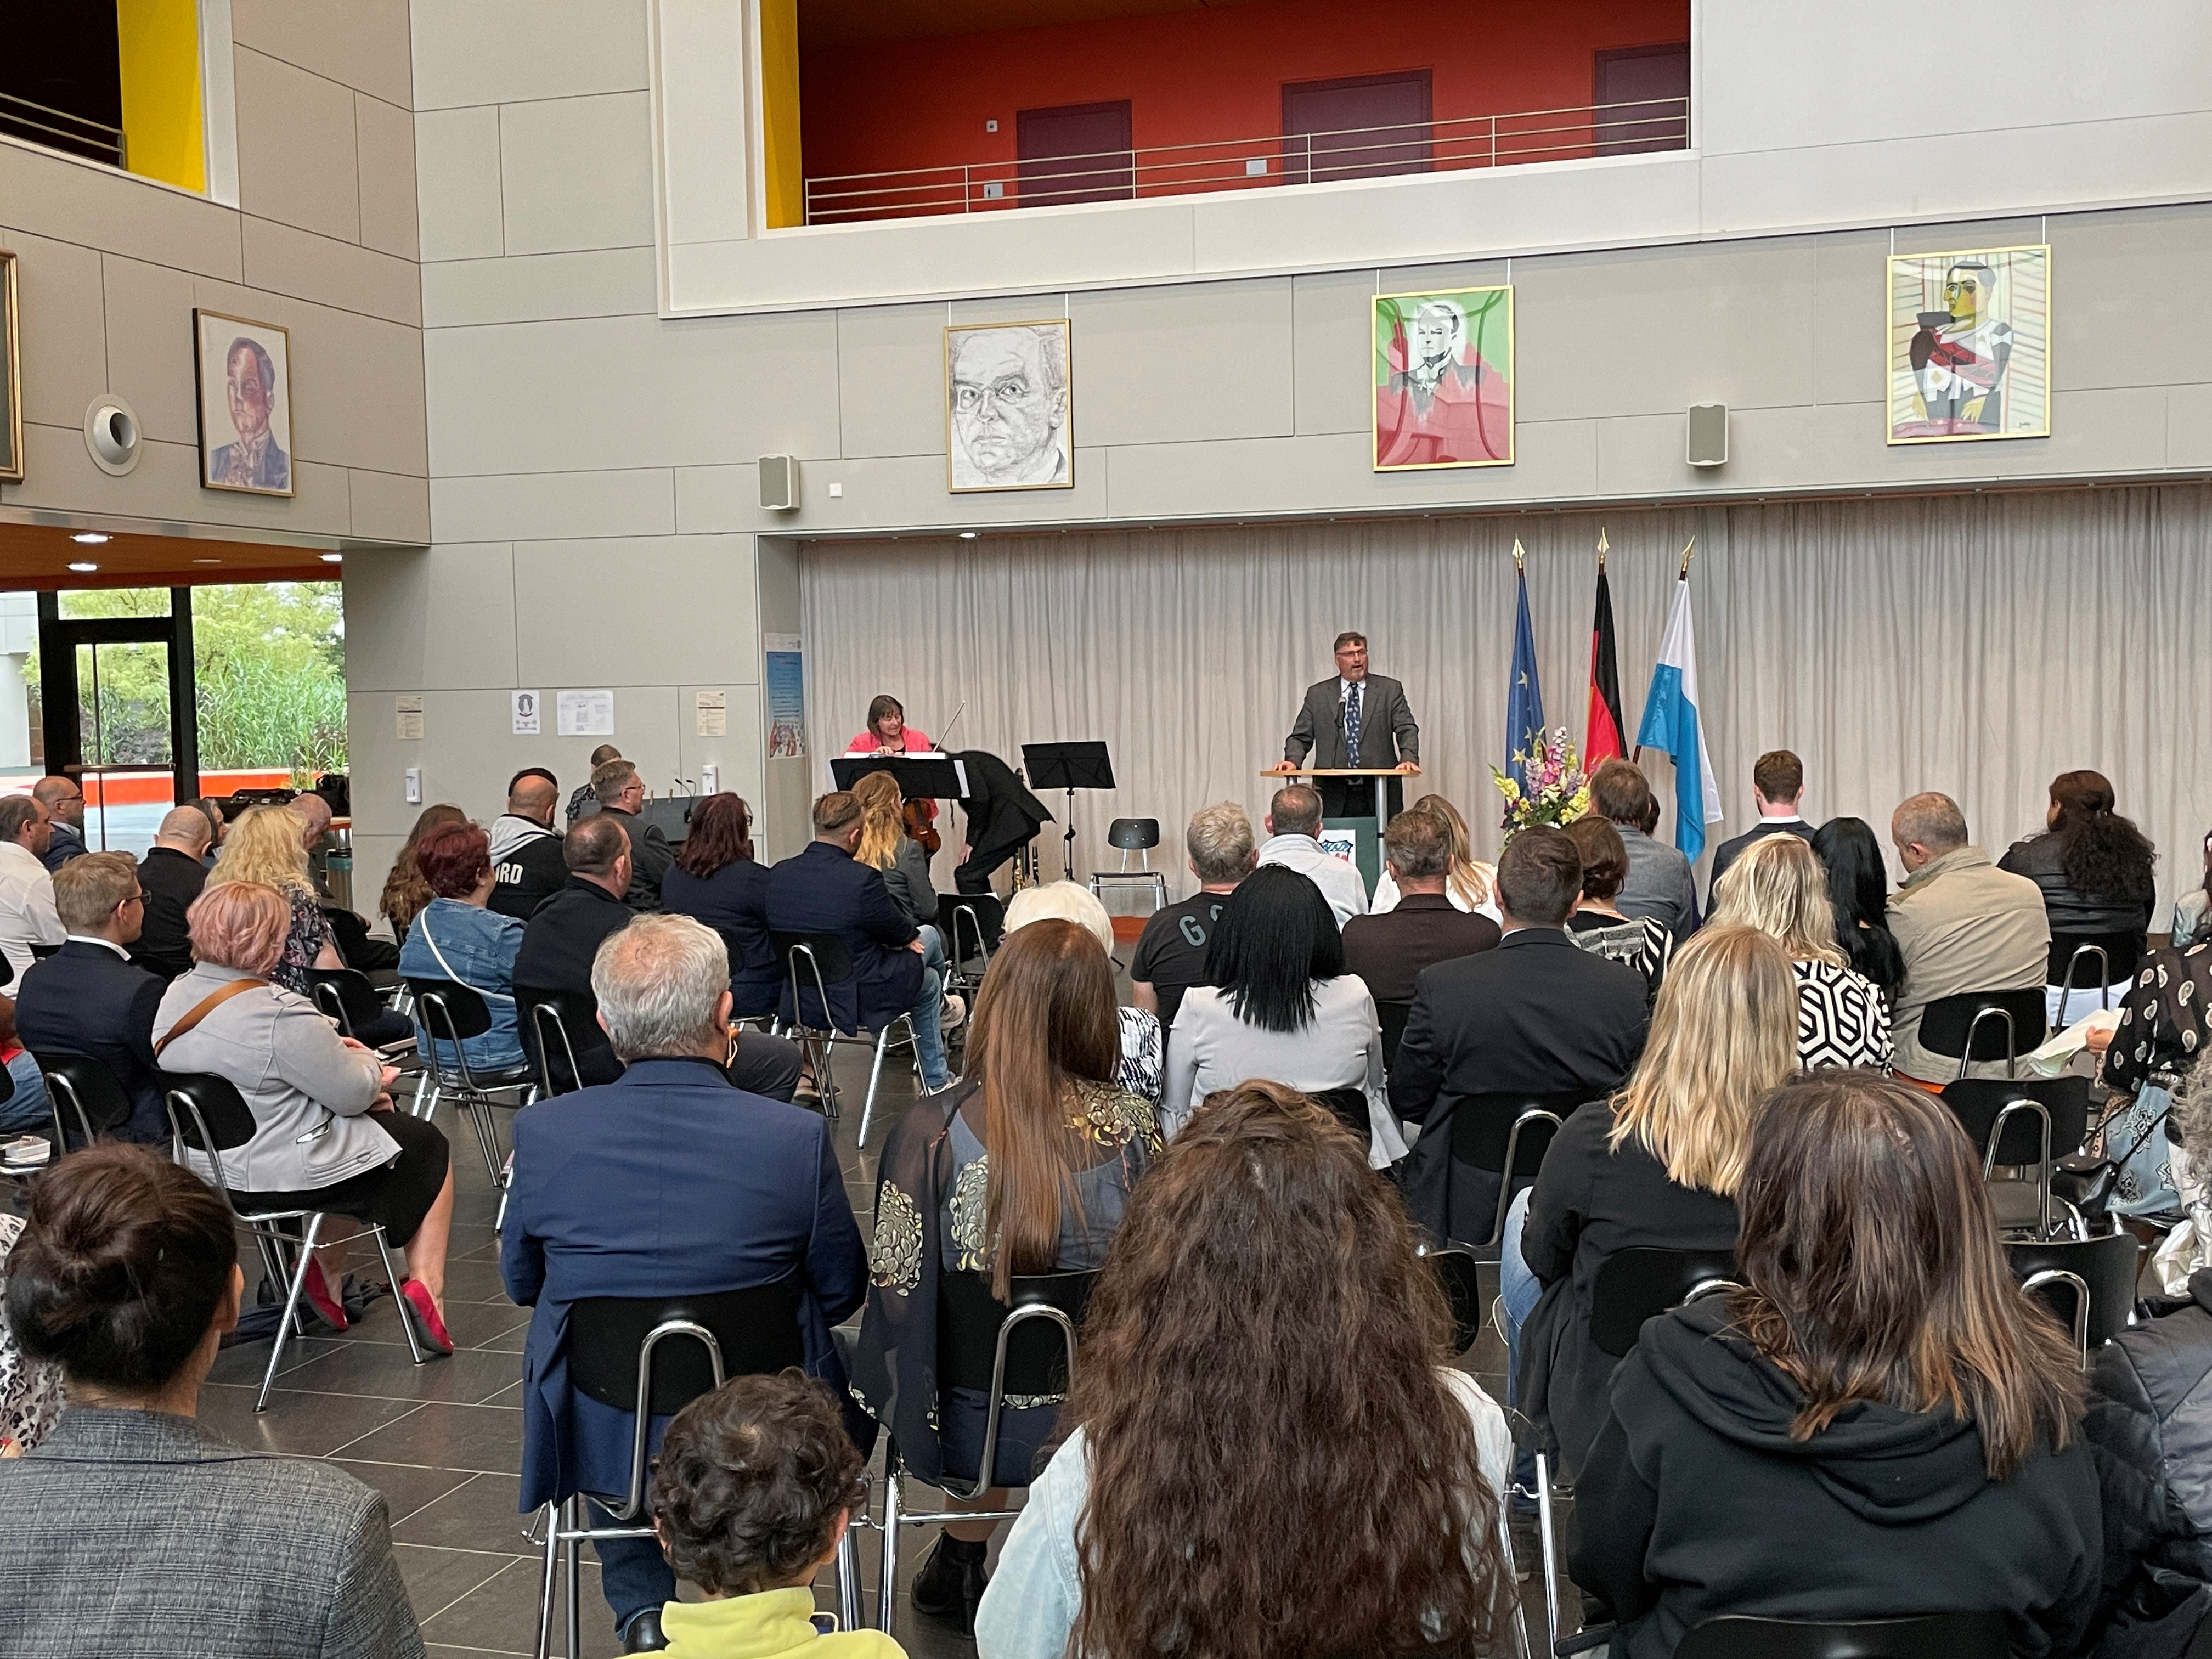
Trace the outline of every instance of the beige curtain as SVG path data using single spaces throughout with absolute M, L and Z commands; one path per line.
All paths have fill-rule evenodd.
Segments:
M 1684 509 L 817 544 L 803 562 L 808 712 L 820 788 L 830 787 L 827 754 L 863 725 L 870 696 L 890 690 L 933 737 L 965 702 L 951 746 L 991 748 L 1018 765 L 1021 743 L 1098 738 L 1111 746 L 1118 789 L 1076 798 L 1077 877 L 1118 863 L 1103 837 L 1113 816 L 1158 817 L 1174 894 L 1188 892 L 1180 830 L 1195 808 L 1226 798 L 1261 818 L 1272 788 L 1257 773 L 1277 758 L 1304 687 L 1333 673 L 1332 638 L 1346 627 L 1369 634 L 1374 671 L 1402 679 L 1420 725 L 1424 775 L 1407 796 L 1435 788 L 1462 807 L 1487 854 L 1500 840 L 1490 765 L 1502 760 L 1516 536 L 1524 543 L 1547 720 L 1583 736 L 1598 531 L 1608 533 L 1625 719 L 1632 741 L 1684 542 L 1697 536 L 1693 588 L 1705 724 L 1729 817 L 1708 832 L 1716 843 L 1750 821 L 1749 769 L 1760 751 L 1787 746 L 1807 763 L 1807 817 L 1862 816 L 1884 836 L 1894 804 L 1922 788 L 1952 793 L 1991 856 L 2041 824 L 2049 778 L 2077 766 L 2101 769 L 2162 853 L 2160 927 L 2173 893 L 2198 885 L 2212 787 L 2196 775 L 2212 704 L 2212 657 L 2195 643 L 2212 585 L 2212 486 L 2188 485 Z M 1644 758 L 1667 811 L 1658 836 L 1673 836 L 1672 773 L 1663 756 Z M 1051 826 L 1039 847 L 1048 872 L 1061 867 Z M 949 889 L 951 844 L 938 869 Z

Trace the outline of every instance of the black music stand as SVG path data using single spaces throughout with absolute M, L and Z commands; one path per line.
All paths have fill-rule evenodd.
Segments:
M 969 795 L 963 767 L 950 756 L 925 757 L 888 755 L 831 758 L 833 779 L 840 789 L 849 791 L 860 778 L 877 771 L 890 773 L 900 785 L 902 799 L 967 799 Z
M 1065 879 L 1073 881 L 1073 847 L 1076 836 L 1073 822 L 1073 798 L 1076 789 L 1110 790 L 1116 787 L 1107 744 L 1103 741 L 1088 740 L 1022 745 L 1024 774 L 1030 789 L 1065 789 L 1068 795 L 1066 828 L 1063 839 Z

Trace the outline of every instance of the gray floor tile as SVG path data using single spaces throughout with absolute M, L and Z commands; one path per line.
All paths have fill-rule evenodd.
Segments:
M 534 1549 L 522 1534 L 526 1518 L 517 1510 L 518 1479 L 511 1475 L 480 1473 L 417 1510 L 393 1528 L 394 1541 L 524 1555 Z
M 208 1381 L 218 1383 L 250 1384 L 258 1388 L 269 1362 L 270 1341 L 264 1340 L 241 1343 L 219 1352 Z M 351 1336 L 295 1336 L 287 1345 L 276 1373 L 280 1379 L 295 1370 L 348 1346 Z
M 422 1623 L 426 1643 L 447 1643 L 495 1653 L 529 1652 L 537 1626 L 541 1568 L 538 1560 L 518 1559 L 489 1580 Z M 597 1565 L 586 1561 L 580 1572 L 581 1629 L 584 1653 L 594 1659 L 619 1654 L 611 1614 L 599 1592 Z M 556 1596 L 554 1646 L 560 1652 L 565 1642 L 565 1615 Z
M 396 1528 L 412 1513 L 476 1477 L 465 1473 L 414 1466 L 345 1460 L 327 1460 L 332 1467 L 351 1474 L 382 1493 L 386 1498 L 389 1522 Z
M 519 1355 L 463 1349 L 417 1367 L 402 1342 L 356 1342 L 283 1375 L 283 1386 L 289 1389 L 407 1400 L 474 1403 L 495 1395 L 520 1381 L 522 1369 Z
M 406 1415 L 364 1434 L 346 1448 L 356 1457 L 453 1469 L 512 1475 L 520 1472 L 522 1429 L 520 1409 L 428 1401 L 407 1410 Z M 332 1404 L 352 1403 L 341 1398 Z
M 457 1261 L 448 1259 L 445 1299 L 449 1303 L 469 1303 L 477 1302 L 507 1304 L 507 1297 L 495 1260 Z
M 396 1544 L 392 1547 L 419 1625 L 427 1626 L 441 1613 L 510 1566 L 514 1558 L 491 1553 Z
M 257 1415 L 252 1410 L 256 1388 L 210 1383 L 201 1390 L 198 1416 L 217 1431 L 246 1448 L 324 1457 L 419 1408 L 407 1402 L 354 1396 L 327 1396 L 279 1389 L 271 1393 L 269 1410 Z

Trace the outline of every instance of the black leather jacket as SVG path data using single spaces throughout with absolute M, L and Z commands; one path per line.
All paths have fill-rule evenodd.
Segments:
M 2069 884 L 2061 861 L 2059 836 L 2047 831 L 2014 843 L 1999 861 L 2000 869 L 2033 879 L 2042 892 L 2052 934 L 2075 935 L 2132 933 L 2140 938 L 2148 928 L 2154 901 L 2154 892 L 2133 898 L 2108 894 L 2083 894 Z

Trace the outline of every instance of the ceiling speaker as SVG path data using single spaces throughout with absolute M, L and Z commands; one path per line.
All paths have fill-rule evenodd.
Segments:
M 772 455 L 758 458 L 759 505 L 764 510 L 786 511 L 797 507 L 798 466 L 794 458 L 788 455 Z
M 141 431 L 134 412 L 125 402 L 110 393 L 103 393 L 89 404 L 83 426 L 88 449 L 94 463 L 111 476 L 125 476 L 136 467 L 141 453 Z
M 1729 409 L 1724 404 L 1692 404 L 1687 410 L 1686 460 L 1690 466 L 1702 468 L 1724 465 L 1729 459 Z

